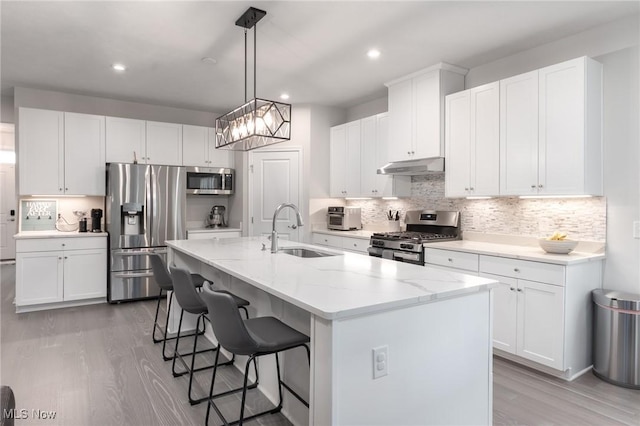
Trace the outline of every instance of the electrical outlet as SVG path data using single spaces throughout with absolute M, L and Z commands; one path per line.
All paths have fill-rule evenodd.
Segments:
M 373 380 L 385 376 L 388 374 L 388 345 L 377 347 L 372 349 Z
M 640 239 L 640 221 L 634 221 L 633 224 L 633 238 L 638 239 Z

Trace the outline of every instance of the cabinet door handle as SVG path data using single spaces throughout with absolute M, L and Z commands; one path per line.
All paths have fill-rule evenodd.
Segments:
M 518 273 L 521 271 L 517 268 L 514 268 L 514 272 Z
M 68 259 L 67 255 L 66 257 L 65 255 L 64 259 Z
M 59 188 L 59 191 L 62 191 L 62 188 Z
M 510 291 L 515 291 L 515 288 L 514 287 L 510 287 Z
M 411 153 L 411 151 L 407 151 L 407 154 L 410 155 Z
M 64 246 L 67 244 L 63 243 L 61 245 L 62 247 L 66 247 Z
M 523 290 L 520 288 L 517 289 L 518 292 L 522 292 Z
M 352 245 L 355 247 L 357 247 L 357 244 L 355 243 Z
M 449 262 L 453 262 L 453 259 L 452 258 L 448 258 L 448 259 Z
M 469 191 L 469 188 L 467 187 L 464 188 L 465 191 Z
M 62 260 L 62 257 L 58 257 L 58 260 Z
M 65 191 L 68 191 L 68 188 L 65 188 Z
M 531 188 L 534 189 L 536 188 L 536 185 L 531 185 Z
M 471 187 L 469 188 L 471 192 L 472 191 L 474 190 L 474 187 Z
M 543 186 L 544 185 L 540 184 L 539 183 L 538 188 L 543 188 Z

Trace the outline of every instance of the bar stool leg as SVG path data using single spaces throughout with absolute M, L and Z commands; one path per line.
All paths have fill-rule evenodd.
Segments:
M 156 339 L 156 330 L 158 327 L 157 321 L 158 321 L 159 310 L 163 292 L 163 288 L 160 288 L 156 310 L 155 314 L 154 325 L 152 334 L 153 344 L 158 343 L 166 339 L 166 331 L 165 334 L 164 339 Z

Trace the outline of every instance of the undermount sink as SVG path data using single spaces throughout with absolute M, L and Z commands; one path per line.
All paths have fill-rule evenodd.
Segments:
M 287 248 L 282 248 L 278 250 L 283 253 L 292 255 L 304 258 L 312 258 L 323 257 L 336 256 L 339 254 L 319 251 L 300 247 L 291 247 Z

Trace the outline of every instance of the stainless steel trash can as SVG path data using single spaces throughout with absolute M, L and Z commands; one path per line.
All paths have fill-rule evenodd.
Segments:
M 592 299 L 594 303 L 593 328 L 593 371 L 596 376 L 613 384 L 636 389 L 640 389 L 640 295 L 604 289 L 592 290 Z

